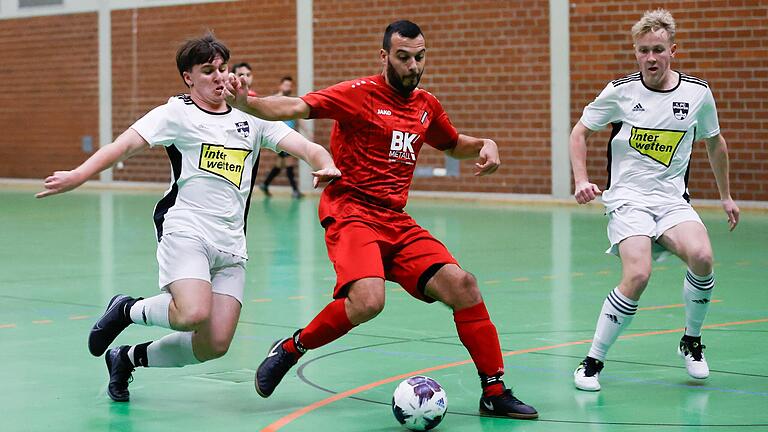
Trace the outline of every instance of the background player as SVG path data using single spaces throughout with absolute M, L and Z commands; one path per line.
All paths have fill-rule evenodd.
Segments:
M 92 328 L 87 344 L 93 356 L 101 356 L 119 333 L 132 323 L 165 327 L 177 331 L 155 341 L 109 349 L 105 357 L 110 377 L 108 394 L 115 401 L 129 401 L 128 382 L 135 367 L 178 367 L 218 358 L 226 353 L 233 337 L 241 309 L 247 257 L 245 235 L 247 212 L 260 147 L 292 152 L 316 168 L 315 183 L 328 181 L 340 175 L 327 151 L 279 122 L 267 122 L 231 108 L 224 101 L 224 82 L 228 76 L 229 51 L 224 44 L 208 34 L 201 38 L 189 40 L 177 51 L 177 68 L 190 93 L 170 98 L 167 103 L 152 110 L 119 136 L 113 143 L 103 147 L 73 171 L 58 171 L 44 180 L 45 191 L 36 194 L 40 198 L 72 190 L 99 172 L 151 146 L 165 146 L 172 166 L 172 186 L 155 207 L 154 220 L 157 231 L 160 294 L 146 299 L 117 295 L 111 299 L 104 314 Z
M 263 183 L 259 186 L 266 196 L 270 197 L 269 186 L 276 176 L 278 176 L 282 169 L 285 169 L 287 178 L 292 189 L 292 197 L 298 199 L 304 197 L 298 187 L 295 177 L 296 159 L 286 152 L 278 152 L 278 159 L 266 177 Z M 284 76 L 281 79 L 278 91 L 275 95 L 279 96 L 291 96 L 293 87 L 293 80 L 291 76 Z M 296 118 L 283 121 L 291 128 L 298 131 L 298 126 Z M 249 93 L 249 96 L 254 96 Z
M 410 21 L 396 21 L 386 28 L 380 53 L 383 70 L 381 74 L 349 81 L 297 98 L 274 96 L 266 98 L 248 98 L 246 83 L 231 76 L 227 88 L 229 101 L 233 106 L 265 119 L 331 118 L 335 120 L 331 136 L 332 155 L 345 176 L 331 184 L 322 193 L 319 212 L 321 225 L 326 229 L 326 246 L 337 275 L 334 298 L 305 328 L 276 343 L 257 370 L 256 387 L 260 395 L 267 398 L 305 351 L 325 345 L 379 314 L 385 305 L 385 279 L 397 282 L 414 297 L 426 302 L 440 301 L 452 309 L 459 337 L 476 365 L 483 389 L 479 406 L 483 414 L 528 419 L 537 418 L 537 411 L 516 398 L 501 380 L 504 369 L 496 328 L 491 321 L 474 276 L 460 268 L 446 248 L 403 211 L 420 149 L 425 143 L 459 159 L 476 158 L 475 175 L 488 175 L 496 171 L 500 163 L 496 143 L 489 139 L 481 139 L 457 133 L 437 98 L 417 87 L 424 69 L 426 54 L 425 39 L 419 27 Z
M 635 54 L 640 71 L 609 83 L 600 95 L 584 109 L 583 115 L 571 132 L 570 143 L 576 201 L 583 205 L 602 193 L 595 184 L 589 182 L 586 169 L 586 141 L 593 132 L 613 123 L 610 145 L 609 185 L 603 196 L 608 222 L 609 251 L 622 259 L 622 281 L 607 297 L 600 312 L 592 345 L 587 356 L 574 373 L 575 386 L 580 390 L 595 391 L 600 390 L 599 375 L 609 348 L 634 317 L 639 299 L 650 279 L 652 253 L 665 249 L 681 258 L 689 266 L 683 281 L 686 329 L 678 348 L 691 378 L 704 379 L 710 374 L 701 343 L 701 328 L 707 312 L 714 285 L 712 250 L 706 229 L 697 214 L 688 202 L 687 177 L 693 142 L 704 140 L 731 231 L 739 221 L 739 209 L 730 196 L 727 145 L 720 132 L 714 98 L 706 81 L 671 70 L 671 62 L 676 52 L 674 19 L 667 10 L 648 11 L 632 28 Z
M 244 77 L 248 85 L 249 89 L 248 96 L 257 96 L 257 93 L 253 90 L 251 88 L 253 80 L 252 69 L 251 65 L 245 61 L 240 63 L 236 64 L 232 67 L 232 72 L 238 77 Z

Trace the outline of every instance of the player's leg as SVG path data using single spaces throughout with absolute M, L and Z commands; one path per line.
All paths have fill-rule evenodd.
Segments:
M 300 191 L 295 177 L 295 172 L 297 164 L 297 159 L 289 155 L 282 159 L 286 165 L 286 174 L 290 185 L 292 189 L 292 198 L 299 199 L 303 197 L 303 195 Z
M 91 353 L 96 356 L 100 356 L 122 331 L 129 325 L 133 323 L 179 330 L 189 330 L 188 321 L 196 319 L 194 315 L 200 313 L 198 309 L 203 306 L 196 303 L 187 307 L 180 309 L 166 288 L 175 281 L 187 278 L 200 280 L 207 284 L 207 291 L 210 292 L 210 278 L 208 252 L 205 244 L 198 239 L 185 233 L 176 232 L 163 235 L 157 249 L 157 258 L 159 265 L 159 285 L 164 292 L 149 298 L 135 298 L 120 294 L 112 298 L 105 312 L 94 325 L 89 334 L 88 346 Z M 171 315 L 175 318 L 174 324 L 171 323 Z
M 176 367 L 199 362 L 193 353 L 192 342 L 193 332 L 205 324 L 211 314 L 212 296 L 210 283 L 199 279 L 183 279 L 171 283 L 168 288 L 171 293 L 167 297 L 172 297 L 165 307 L 165 313 L 172 329 L 179 330 L 156 341 L 151 341 L 133 346 L 124 345 L 110 349 L 106 352 L 105 359 L 109 375 L 108 395 L 115 401 L 122 402 L 129 400 L 128 386 L 134 367 Z
M 405 215 L 392 224 L 397 230 L 397 239 L 393 244 L 400 245 L 387 270 L 388 279 L 397 282 L 414 297 L 428 303 L 438 300 L 452 309 L 459 339 L 468 351 L 476 366 L 483 389 L 483 395 L 480 400 L 480 409 L 483 414 L 529 419 L 538 417 L 536 410 L 515 398 L 505 387 L 501 379 L 504 369 L 500 346 L 496 329 L 491 321 L 474 276 L 460 268 L 454 258 L 443 244 L 422 228 L 409 216 Z
M 479 374 L 483 391 L 479 406 L 480 412 L 486 415 L 511 417 L 522 419 L 533 419 L 538 417 L 537 411 L 531 406 L 527 405 L 515 397 L 511 391 L 505 387 L 502 378 L 504 367 L 500 345 L 496 328 L 491 320 L 474 276 L 452 262 L 441 266 L 427 281 L 424 290 L 424 294 L 445 304 L 453 310 L 454 320 L 459 338 L 471 356 Z
M 678 351 L 685 361 L 687 371 L 691 377 L 699 379 L 707 378 L 709 374 L 709 368 L 703 353 L 704 345 L 701 344 L 701 329 L 707 314 L 715 282 L 713 270 L 713 256 L 711 246 L 705 226 L 697 221 L 685 221 L 667 230 L 660 238 L 659 243 L 682 259 L 689 266 L 683 281 L 683 296 L 685 308 L 685 332 L 679 344 Z
M 384 308 L 384 270 L 376 232 L 367 224 L 360 222 L 351 222 L 337 221 L 326 227 L 326 242 L 329 256 L 337 273 L 337 282 L 334 292 L 334 299 L 304 328 L 296 331 L 293 336 L 275 342 L 266 357 L 257 370 L 255 381 L 256 391 L 263 397 L 269 397 L 288 371 L 307 350 L 323 346 L 341 337 L 354 327 L 375 317 Z
M 199 362 L 192 354 L 192 331 L 200 329 L 210 316 L 213 302 L 211 279 L 211 247 L 195 235 L 181 232 L 164 234 L 157 250 L 157 258 L 159 266 L 159 285 L 165 292 L 153 297 L 136 301 L 130 306 L 121 319 L 127 319 L 138 324 L 160 326 L 179 331 L 157 341 L 131 346 L 120 346 L 107 351 L 105 358 L 110 376 L 109 394 L 115 401 L 128 401 L 128 383 L 135 366 L 146 366 L 150 365 L 151 352 L 163 347 L 174 347 L 167 350 L 173 353 L 156 358 L 154 364 L 168 363 L 175 366 Z
M 618 246 L 620 256 L 622 264 L 622 279 L 618 286 L 611 291 L 604 301 L 596 324 L 596 328 L 591 347 L 586 358 L 582 362 L 574 373 L 574 383 L 578 389 L 588 391 L 600 391 L 599 376 L 609 349 L 614 344 L 618 337 L 630 324 L 637 310 L 638 301 L 648 282 L 651 272 L 651 238 L 644 236 L 631 236 L 621 241 Z
M 284 161 L 283 163 L 282 157 L 278 155 L 277 160 L 265 179 L 264 182 L 259 185 L 259 187 L 267 197 L 272 196 L 268 189 L 271 182 L 280 174 Z

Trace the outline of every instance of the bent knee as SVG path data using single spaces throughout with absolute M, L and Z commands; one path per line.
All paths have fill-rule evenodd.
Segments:
M 444 297 L 444 302 L 455 310 L 473 306 L 482 302 L 482 296 L 479 289 L 476 278 L 470 273 L 462 270 L 462 272 L 452 283 L 448 285 L 448 289 Z
M 712 272 L 713 264 L 713 255 L 711 249 L 707 248 L 700 248 L 689 256 L 689 267 L 697 274 L 703 276 Z
M 372 319 L 382 312 L 385 306 L 385 302 L 383 298 L 375 297 L 369 297 L 360 302 L 356 306 L 356 311 L 358 316 L 366 321 Z
M 202 307 L 198 307 L 194 308 L 190 308 L 186 310 L 180 310 L 176 319 L 176 324 L 181 327 L 187 329 L 195 329 L 197 328 L 208 320 L 210 316 L 210 310 Z
M 624 284 L 631 290 L 637 292 L 641 292 L 645 289 L 648 284 L 651 275 L 650 268 L 646 270 L 642 270 L 634 271 L 625 275 L 624 280 Z

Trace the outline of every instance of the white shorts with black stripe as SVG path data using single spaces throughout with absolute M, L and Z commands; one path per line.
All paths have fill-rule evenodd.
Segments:
M 683 203 L 651 207 L 645 207 L 626 204 L 608 213 L 609 220 L 607 228 L 608 237 L 611 244 L 606 253 L 619 256 L 619 243 L 628 237 L 637 236 L 647 236 L 653 240 L 652 251 L 654 259 L 661 260 L 665 258 L 670 254 L 663 246 L 656 242 L 667 230 L 681 223 L 691 221 L 703 224 L 699 216 L 689 203 Z
M 245 279 L 245 258 L 226 252 L 221 251 L 211 245 L 201 237 L 189 232 L 174 232 L 163 234 L 157 248 L 157 259 L 159 266 L 159 285 L 160 289 L 167 292 L 170 284 L 175 281 L 183 279 L 199 279 L 209 282 L 212 286 L 212 292 L 226 295 L 236 298 L 242 305 Z

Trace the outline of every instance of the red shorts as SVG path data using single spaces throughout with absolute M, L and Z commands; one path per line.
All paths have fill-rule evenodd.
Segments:
M 408 214 L 389 211 L 383 212 L 373 210 L 365 217 L 358 215 L 330 221 L 326 226 L 326 244 L 329 257 L 334 266 L 337 276 L 337 280 L 334 290 L 334 298 L 345 298 L 347 286 L 354 281 L 369 277 L 377 277 L 399 283 L 411 296 L 426 302 L 435 301 L 423 294 L 424 286 L 419 286 L 422 275 L 433 266 L 441 264 L 458 264 L 444 245 L 416 223 Z

